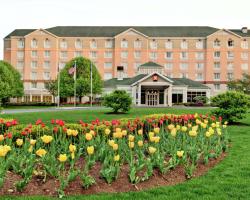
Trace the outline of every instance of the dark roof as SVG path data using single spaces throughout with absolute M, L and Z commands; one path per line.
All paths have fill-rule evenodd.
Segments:
M 142 67 L 164 67 L 154 62 L 150 62 L 152 61 L 148 62 L 147 62 L 139 66 Z
M 187 85 L 189 89 L 190 88 L 196 88 L 205 89 L 209 89 L 209 87 L 199 82 L 191 80 L 192 79 L 182 78 L 171 78 L 169 79 L 173 80 L 173 85 Z
M 51 28 L 45 29 L 49 32 L 60 37 L 113 37 L 131 28 L 136 30 L 147 36 L 152 37 L 204 37 L 209 35 L 213 33 L 219 29 L 211 27 L 205 26 L 57 26 Z M 5 38 L 12 36 L 24 36 L 29 33 L 36 29 L 17 29 L 10 34 Z
M 245 37 L 250 37 L 250 30 L 247 31 L 247 33 L 242 33 L 242 30 L 240 29 L 230 29 L 232 30 L 228 30 L 240 36 Z
M 37 29 L 16 29 L 13 31 L 4 38 L 10 38 L 12 36 L 24 36 L 36 30 Z

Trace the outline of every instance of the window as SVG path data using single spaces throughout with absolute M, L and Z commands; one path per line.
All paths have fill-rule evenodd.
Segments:
M 141 52 L 139 51 L 135 51 L 134 53 L 134 57 L 138 59 L 139 58 L 141 58 Z
M 68 51 L 61 51 L 60 54 L 60 58 L 65 59 L 68 57 L 67 52 Z
M 188 63 L 180 63 L 180 69 L 185 70 L 189 69 L 188 68 Z
M 217 39 L 216 39 L 213 44 L 214 48 L 219 48 L 220 46 L 220 41 Z
M 32 80 L 36 80 L 37 78 L 37 72 L 31 72 L 31 78 Z
M 241 48 L 246 49 L 248 49 L 248 42 L 245 40 L 241 42 Z
M 220 80 L 220 73 L 214 73 L 214 80 Z
M 121 58 L 127 58 L 128 56 L 128 52 L 126 51 L 122 51 L 121 54 Z
M 81 57 L 82 56 L 82 52 L 80 51 L 75 51 L 74 53 L 74 57 Z
M 214 58 L 216 58 L 216 59 L 220 58 L 220 52 L 219 51 L 215 51 L 214 54 Z
M 196 76 L 196 80 L 203 80 L 203 74 L 201 73 L 197 73 Z
M 244 60 L 248 60 L 248 52 L 242 52 L 241 54 L 241 58 Z
M 173 52 L 166 52 L 165 54 L 165 58 L 168 59 L 173 59 Z
M 92 40 L 90 43 L 90 48 L 95 49 L 97 48 L 97 44 L 96 40 Z
M 128 63 L 121 63 L 121 66 L 123 66 L 124 70 L 127 70 L 128 66 Z
M 113 53 L 110 51 L 105 51 L 104 56 L 106 58 L 112 58 Z
M 165 67 L 167 70 L 172 70 L 173 66 L 173 63 L 167 63 L 166 62 Z
M 90 58 L 97 58 L 97 52 L 95 51 L 91 51 L 90 54 Z
M 166 76 L 172 78 L 173 78 L 173 74 L 171 73 L 167 73 Z
M 220 84 L 214 84 L 214 89 L 216 90 L 220 90 Z
M 23 68 L 24 66 L 24 62 L 22 61 L 18 61 L 17 64 L 17 68 Z
M 196 63 L 196 69 L 198 70 L 202 70 L 204 67 L 204 63 Z
M 104 69 L 112 69 L 112 62 L 105 62 L 104 65 Z
M 227 73 L 227 79 L 229 80 L 233 80 L 233 73 Z
M 248 63 L 245 63 L 241 64 L 241 69 L 244 70 L 248 70 Z
M 173 42 L 169 40 L 166 42 L 165 43 L 165 48 L 168 49 L 172 49 L 173 47 Z
M 35 82 L 31 82 L 31 87 L 32 89 L 36 89 L 37 87 L 37 83 Z
M 204 58 L 204 53 L 202 52 L 196 52 L 195 55 L 196 59 L 199 60 L 203 60 Z
M 36 39 L 32 39 L 31 44 L 31 48 L 37 48 L 38 43 Z
M 36 50 L 32 50 L 31 53 L 31 57 L 36 58 L 38 55 Z
M 17 51 L 17 58 L 21 58 L 21 60 L 24 56 L 24 52 L 22 51 Z
M 19 39 L 18 42 L 17 46 L 19 47 L 17 48 L 24 48 L 24 39 Z
M 186 60 L 184 59 L 188 59 L 188 53 L 186 52 L 181 52 L 180 54 L 180 58 Z
M 234 66 L 233 62 L 228 62 L 227 65 L 227 69 L 232 70 Z
M 233 47 L 234 45 L 234 41 L 231 39 L 229 39 L 228 42 L 228 47 Z
M 203 41 L 200 40 L 196 42 L 196 48 L 199 49 L 203 49 Z
M 150 48 L 153 49 L 157 49 L 157 43 L 154 39 L 153 41 L 150 41 Z
M 112 73 L 104 73 L 104 80 L 107 80 L 112 78 Z
M 188 91 L 187 94 L 187 102 L 195 102 L 195 97 L 200 96 L 206 96 L 206 92 L 191 91 Z
M 220 62 L 214 62 L 214 68 L 216 69 L 220 69 Z
M 77 49 L 81 49 L 82 47 L 82 41 L 79 39 L 78 38 L 75 42 L 75 48 Z
M 50 68 L 50 61 L 44 61 L 43 66 L 43 67 L 47 69 Z
M 134 40 L 134 48 L 141 48 L 142 47 L 142 43 L 138 38 L 135 42 Z
M 37 61 L 31 61 L 31 68 L 37 68 Z
M 155 52 L 150 52 L 150 56 L 149 54 L 151 60 L 152 58 L 153 60 L 157 59 L 157 53 Z
M 44 42 L 44 48 L 50 48 L 51 47 L 51 43 L 49 39 L 47 37 Z
M 128 41 L 125 39 L 124 38 L 121 42 L 121 48 L 128 48 Z
M 181 43 L 181 49 L 187 49 L 188 48 L 188 44 L 186 40 L 183 40 Z
M 105 43 L 105 48 L 112 48 L 113 47 L 113 43 L 112 40 L 106 40 Z
M 59 69 L 63 69 L 65 67 L 66 63 L 64 62 L 60 62 L 59 65 Z
M 136 62 L 135 64 L 134 62 L 134 69 L 137 70 L 138 70 L 139 66 L 140 68 L 141 63 Z
M 227 54 L 227 58 L 229 59 L 233 59 L 234 57 L 234 53 L 232 51 L 228 51 Z
M 60 48 L 65 49 L 67 48 L 67 42 L 64 38 L 60 43 Z
M 188 78 L 188 74 L 186 73 L 181 73 L 180 76 L 180 78 Z
M 43 75 L 44 80 L 49 80 L 50 78 L 50 72 L 44 72 Z
M 49 58 L 50 56 L 50 51 L 46 50 L 44 52 L 44 56 L 45 58 Z

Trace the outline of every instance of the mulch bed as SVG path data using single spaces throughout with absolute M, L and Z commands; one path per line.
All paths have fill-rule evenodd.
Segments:
M 160 186 L 168 186 L 177 184 L 183 182 L 187 180 L 183 166 L 178 166 L 174 169 L 163 175 L 157 170 L 154 170 L 154 174 L 149 180 L 139 183 L 135 185 L 130 183 L 128 178 L 129 166 L 127 165 L 122 166 L 121 169 L 120 174 L 118 179 L 110 184 L 107 184 L 103 178 L 100 178 L 99 172 L 101 168 L 101 163 L 97 163 L 91 168 L 90 174 L 96 179 L 96 183 L 87 189 L 83 189 L 82 187 L 80 178 L 78 177 L 72 182 L 68 186 L 65 191 L 65 195 L 87 194 L 106 193 L 112 193 L 132 191 L 139 191 Z M 21 176 L 15 174 L 9 171 L 6 176 L 4 185 L 0 190 L 0 195 L 14 195 L 18 196 L 37 195 L 57 196 L 57 189 L 59 186 L 59 181 L 54 178 L 47 178 L 47 182 L 43 183 L 42 180 L 37 177 L 33 177 L 29 184 L 28 184 L 21 193 L 17 191 L 14 186 L 15 182 L 22 179 Z M 204 174 L 226 157 L 226 153 L 223 153 L 219 158 L 215 159 L 210 159 L 208 164 L 206 165 L 199 163 L 192 177 L 198 177 Z

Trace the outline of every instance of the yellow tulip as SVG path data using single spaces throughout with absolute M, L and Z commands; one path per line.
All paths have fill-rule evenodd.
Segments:
M 150 146 L 148 149 L 150 154 L 154 154 L 155 153 L 157 149 L 153 147 Z
M 70 136 L 72 135 L 72 130 L 71 129 L 67 129 L 67 135 Z
M 214 129 L 211 127 L 209 127 L 209 131 L 210 135 L 213 135 L 214 133 Z
M 221 126 L 224 128 L 226 128 L 228 126 L 224 124 L 224 125 Z
M 149 132 L 149 137 L 154 137 L 155 133 L 154 135 L 154 132 Z
M 76 130 L 72 130 L 71 132 L 73 136 L 77 136 L 78 135 L 78 131 Z
M 116 132 L 121 132 L 121 128 L 116 128 Z
M 17 138 L 16 143 L 18 146 L 22 146 L 23 144 L 23 139 L 18 139 Z
M 129 148 L 132 149 L 134 148 L 134 142 L 129 141 Z
M 207 126 L 207 124 L 203 123 L 202 122 L 201 127 L 205 129 Z
M 11 147 L 7 145 L 2 146 L 4 145 L 0 145 L 0 157 L 5 157 L 7 153 L 11 150 Z
M 182 126 L 181 130 L 182 132 L 186 132 L 187 131 L 187 127 L 186 126 Z
M 177 156 L 180 158 L 182 158 L 184 154 L 184 151 L 182 149 L 181 151 L 177 151 Z
M 106 128 L 104 132 L 105 132 L 105 135 L 109 135 L 111 131 L 110 129 Z
M 86 133 L 85 137 L 87 141 L 90 141 L 92 139 L 93 135 L 89 133 Z
M 33 150 L 33 146 L 31 145 L 28 150 L 29 153 L 30 151 L 30 154 Z
M 48 135 L 45 135 L 41 137 L 42 141 L 46 144 L 50 143 L 53 139 L 53 137 Z
M 127 130 L 123 130 L 122 133 L 123 136 L 126 136 L 127 134 Z
M 4 140 L 4 135 L 1 134 L 0 137 L 0 142 Z
M 120 159 L 120 155 L 119 154 L 114 156 L 114 161 L 119 161 Z
M 190 132 L 189 130 L 189 135 L 192 137 L 196 137 L 197 135 L 197 131 L 193 130 L 191 130 Z
M 189 123 L 188 126 L 188 128 L 192 127 L 192 124 Z
M 137 144 L 138 144 L 139 147 L 142 147 L 143 145 L 143 141 L 141 140 L 139 140 Z
M 72 160 L 75 159 L 75 153 L 73 151 L 71 154 L 71 158 Z
M 177 129 L 175 128 L 173 128 L 170 133 L 171 133 L 172 136 L 175 137 L 177 132 Z
M 40 149 L 42 148 L 38 149 L 36 152 L 36 155 L 40 156 L 41 157 L 42 157 L 48 152 L 44 149 Z
M 60 154 L 58 158 L 59 161 L 61 162 L 65 162 L 67 159 L 67 155 L 65 154 Z
M 30 141 L 30 145 L 34 146 L 36 144 L 36 140 L 32 139 Z
M 114 132 L 113 135 L 114 138 L 122 138 L 123 135 L 121 131 L 117 132 Z
M 155 127 L 157 128 L 154 128 L 154 133 L 157 134 L 160 132 L 160 128 L 159 127 Z
M 91 129 L 89 133 L 94 136 L 95 136 L 95 132 L 92 130 Z
M 71 144 L 69 146 L 69 150 L 72 154 L 73 153 L 76 151 L 76 146 Z
M 204 122 L 206 124 L 208 124 L 208 120 L 205 119 Z
M 226 121 L 225 120 L 224 125 L 227 125 L 229 123 Z
M 115 142 L 114 140 L 109 140 L 108 142 L 109 146 L 113 147 L 113 146 Z
M 196 119 L 196 124 L 201 124 L 201 121 L 198 119 Z
M 94 152 L 94 146 L 89 146 L 88 145 L 87 150 L 88 155 L 92 155 Z
M 195 113 L 194 117 L 197 118 L 198 118 L 199 114 L 198 116 L 198 113 Z
M 215 125 L 217 124 L 213 123 L 210 125 L 214 128 L 217 126 Z
M 118 150 L 118 144 L 114 143 L 112 147 L 114 151 Z
M 129 135 L 128 139 L 129 139 L 130 142 L 133 142 L 135 137 L 133 135 Z
M 177 125 L 176 128 L 176 130 L 180 130 L 181 126 L 179 125 Z
M 171 124 L 169 126 L 168 124 L 168 129 L 171 130 L 176 127 L 174 126 L 176 125 Z
M 205 135 L 207 135 L 205 136 L 209 138 L 211 135 L 209 131 L 206 131 Z
M 198 125 L 194 126 L 192 128 L 193 131 L 197 131 L 198 129 Z
M 143 130 L 141 129 L 139 130 L 138 131 L 138 135 L 142 135 L 143 134 Z
M 159 143 L 160 139 L 160 137 L 159 136 L 155 136 L 154 138 L 154 142 L 157 143 Z

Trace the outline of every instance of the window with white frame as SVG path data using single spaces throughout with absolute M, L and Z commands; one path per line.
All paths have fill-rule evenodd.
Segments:
M 234 73 L 230 72 L 228 73 L 227 74 L 227 79 L 229 80 L 233 80 L 234 76 L 233 78 L 233 74 Z
M 121 48 L 128 48 L 128 41 L 125 39 L 124 38 L 121 42 Z
M 180 58 L 184 60 L 188 59 L 188 52 L 180 52 Z
M 228 62 L 227 65 L 227 69 L 229 70 L 233 70 L 234 66 L 233 62 Z
M 22 51 L 17 51 L 17 58 L 21 59 L 24 58 L 24 52 Z
M 24 39 L 19 39 L 18 42 L 17 46 L 19 47 L 17 48 L 24 48 Z
M 184 39 L 181 43 L 181 49 L 187 49 L 188 47 L 188 42 L 185 40 Z
M 214 80 L 220 80 L 220 73 L 214 73 Z
M 141 51 L 135 51 L 134 54 L 134 58 L 138 59 L 141 58 Z
M 244 60 L 248 60 L 248 52 L 242 52 L 241 54 L 241 58 Z
M 121 54 L 121 58 L 127 58 L 128 56 L 128 52 L 126 51 L 122 51 Z
M 172 70 L 173 68 L 173 63 L 166 63 L 165 65 L 165 69 L 168 70 Z
M 199 70 L 205 69 L 204 68 L 204 63 L 196 63 L 196 69 Z
M 241 69 L 244 70 L 248 70 L 248 63 L 242 63 L 241 65 Z
M 82 43 L 81 39 L 76 39 L 75 44 L 75 48 L 78 49 L 82 49 Z
M 60 58 L 65 59 L 68 57 L 67 51 L 61 51 L 60 54 Z
M 45 50 L 44 53 L 44 57 L 46 58 L 50 58 L 50 51 L 49 50 Z
M 232 51 L 228 51 L 227 54 L 227 58 L 229 59 L 233 59 L 234 57 L 234 53 Z
M 97 58 L 97 52 L 95 51 L 91 51 L 90 54 L 90 58 Z
M 141 63 L 137 62 L 135 63 L 134 64 L 134 69 L 137 70 L 138 70 L 139 66 L 140 68 Z
M 183 70 L 187 70 L 188 68 L 188 63 L 180 63 L 180 69 Z
M 166 52 L 165 54 L 165 58 L 169 60 L 172 60 L 173 58 L 173 52 Z
M 38 44 L 38 41 L 36 39 L 32 39 L 31 44 L 31 48 L 37 48 Z
M 220 69 L 220 62 L 214 62 L 214 68 L 216 69 Z
M 112 58 L 113 54 L 112 51 L 105 51 L 104 56 L 106 58 Z
M 245 38 L 245 40 L 241 41 L 241 48 L 246 49 L 248 49 L 248 42 Z
M 142 40 L 141 42 L 138 38 L 135 42 L 134 40 L 134 48 L 141 48 L 142 46 Z
M 128 68 L 128 63 L 123 62 L 122 64 L 121 62 L 121 66 L 123 66 L 124 70 L 127 70 Z
M 31 72 L 31 78 L 32 80 L 36 80 L 37 78 L 37 72 Z
M 36 50 L 32 50 L 31 53 L 31 57 L 35 58 L 39 55 L 38 54 Z
M 59 68 L 60 70 L 64 68 L 66 64 L 65 62 L 60 62 L 59 64 Z
M 96 40 L 92 40 L 91 42 L 90 40 L 90 48 L 92 49 L 96 49 L 97 47 L 97 41 Z
M 31 82 L 31 89 L 36 89 L 37 87 L 37 82 Z
M 196 59 L 199 60 L 203 60 L 204 58 L 204 52 L 196 52 L 195 55 Z
M 157 49 L 157 45 L 158 46 L 156 41 L 154 40 L 152 41 L 150 41 L 150 49 Z
M 150 52 L 149 55 L 150 59 L 154 60 L 157 59 L 157 52 Z
M 81 57 L 82 56 L 82 52 L 80 51 L 75 51 L 74 53 L 74 57 Z
M 105 62 L 104 65 L 104 69 L 112 69 L 112 62 Z
M 197 73 L 196 76 L 196 80 L 200 80 L 198 81 L 203 80 L 203 74 L 201 73 Z
M 45 69 L 49 69 L 50 67 L 50 61 L 44 61 L 43 66 Z
M 44 80 L 50 80 L 50 72 L 44 72 L 43 75 Z
M 17 68 L 23 68 L 24 66 L 24 62 L 22 61 L 18 61 L 17 64 Z
M 108 72 L 104 73 L 104 80 L 107 80 L 112 78 L 112 73 L 106 73 Z
M 234 41 L 231 39 L 229 39 L 227 43 L 228 47 L 230 48 L 234 47 Z
M 203 49 L 203 41 L 201 40 L 197 41 L 196 42 L 196 48 L 199 49 Z
M 31 61 L 31 68 L 37 68 L 37 63 L 38 65 L 37 61 Z
M 67 46 L 67 42 L 64 38 L 60 43 L 60 48 L 65 49 L 66 49 L 68 45 Z
M 219 59 L 220 57 L 220 51 L 215 51 L 214 53 L 214 57 L 215 59 Z
M 215 48 L 219 48 L 220 46 L 220 40 L 216 39 L 213 43 L 213 47 Z
M 44 48 L 50 48 L 51 47 L 51 43 L 49 39 L 47 37 L 44 41 Z
M 220 84 L 214 84 L 214 89 L 216 90 L 220 90 Z
M 170 40 L 169 40 L 165 42 L 165 48 L 168 49 L 172 49 L 173 47 L 173 42 Z
M 113 46 L 113 41 L 111 40 L 106 40 L 105 43 L 105 48 L 112 48 Z

